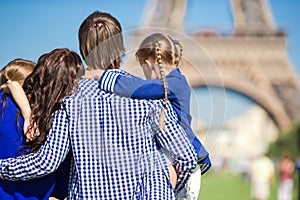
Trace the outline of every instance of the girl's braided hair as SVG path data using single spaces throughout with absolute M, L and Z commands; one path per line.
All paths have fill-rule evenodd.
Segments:
M 156 63 L 159 68 L 159 70 L 164 91 L 164 100 L 162 112 L 160 118 L 160 127 L 165 130 L 164 122 L 164 118 L 166 106 L 168 101 L 168 89 L 167 82 L 165 76 L 164 67 L 163 63 L 174 65 L 178 66 L 182 57 L 183 50 L 182 46 L 178 40 L 174 40 L 169 36 L 162 33 L 154 33 L 144 39 L 136 53 L 136 56 L 141 65 L 147 64 L 144 61 L 150 57 L 154 59 Z

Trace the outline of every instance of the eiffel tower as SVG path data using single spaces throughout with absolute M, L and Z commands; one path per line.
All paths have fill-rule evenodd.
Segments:
M 192 87 L 219 87 L 234 91 L 243 95 L 251 99 L 263 108 L 273 120 L 280 130 L 288 129 L 293 123 L 298 123 L 300 119 L 300 89 L 298 80 L 288 58 L 287 47 L 287 39 L 285 33 L 277 29 L 273 20 L 271 11 L 270 11 L 267 0 L 231 0 L 231 5 L 234 18 L 234 29 L 232 33 L 229 37 L 224 37 L 216 31 L 210 31 L 200 30 L 192 34 L 188 34 L 183 31 L 184 19 L 187 7 L 187 0 L 149 0 L 147 12 L 143 20 L 142 28 L 131 34 L 130 48 L 135 50 L 143 39 L 154 31 L 164 32 L 180 40 L 184 46 L 184 52 L 182 66 L 182 72 L 187 78 Z M 133 70 L 134 64 L 128 64 L 128 70 Z M 128 63 L 134 62 L 132 58 Z M 155 28 L 144 28 L 146 27 L 157 27 Z M 141 71 L 137 74 L 142 75 Z

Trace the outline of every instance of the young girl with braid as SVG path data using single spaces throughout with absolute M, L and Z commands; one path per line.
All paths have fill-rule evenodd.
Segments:
M 187 195 L 192 199 L 197 199 L 200 188 L 201 174 L 203 174 L 210 168 L 211 164 L 208 153 L 193 132 L 191 128 L 190 99 L 190 89 L 185 77 L 181 73 L 178 66 L 182 56 L 182 47 L 180 43 L 169 36 L 161 33 L 155 33 L 145 38 L 136 53 L 136 56 L 143 69 L 143 71 L 147 80 L 132 76 L 123 71 L 122 72 L 118 71 L 108 70 L 104 72 L 99 82 L 99 85 L 102 89 L 116 93 L 123 96 L 140 99 L 159 99 L 164 98 L 165 102 L 170 101 L 178 117 L 178 122 L 185 131 L 197 154 L 198 158 L 198 165 L 190 179 L 187 189 Z M 111 85 L 106 85 L 106 79 L 110 79 L 114 77 L 115 82 Z M 176 173 L 170 178 L 176 181 Z M 172 175 L 173 169 L 169 167 Z M 163 116 L 163 110 L 161 116 L 163 120 Z

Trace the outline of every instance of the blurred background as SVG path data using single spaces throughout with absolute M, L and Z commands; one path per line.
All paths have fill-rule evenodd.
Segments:
M 192 92 L 191 107 L 193 118 L 192 125 L 194 131 L 209 151 L 213 166 L 202 178 L 202 185 L 199 200 L 230 200 L 251 199 L 251 170 L 255 159 L 266 155 L 274 165 L 274 172 L 270 181 L 271 193 L 269 199 L 276 199 L 280 181 L 279 172 L 283 155 L 289 155 L 294 167 L 291 173 L 293 183 L 293 200 L 298 198 L 298 185 L 297 160 L 299 156 L 300 132 L 300 90 L 299 86 L 300 64 L 300 29 L 298 21 L 300 17 L 300 1 L 260 0 L 156 0 L 125 1 L 119 0 L 92 0 L 88 1 L 78 0 L 51 1 L 41 0 L 2 0 L 0 4 L 0 24 L 1 28 L 0 47 L 0 67 L 4 67 L 9 61 L 19 57 L 35 61 L 43 54 L 55 48 L 66 47 L 79 53 L 77 33 L 82 20 L 95 10 L 107 12 L 118 18 L 123 27 L 127 52 L 124 61 L 124 68 L 134 74 L 143 76 L 134 58 L 134 52 L 144 37 L 154 32 L 164 32 L 181 41 L 184 47 L 183 59 L 180 68 L 190 83 Z

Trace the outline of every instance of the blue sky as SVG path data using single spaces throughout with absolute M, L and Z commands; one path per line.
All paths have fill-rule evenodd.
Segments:
M 139 26 L 142 14 L 145 9 L 145 0 L 126 1 L 122 0 L 91 0 L 87 1 L 81 0 L 2 0 L 0 3 L 0 24 L 1 28 L 0 47 L 0 64 L 1 68 L 11 60 L 17 57 L 21 57 L 33 60 L 37 60 L 40 55 L 53 49 L 59 47 L 67 47 L 78 52 L 78 45 L 77 34 L 78 28 L 83 19 L 93 11 L 98 10 L 108 12 L 118 18 L 122 24 L 124 30 L 128 30 Z M 230 0 L 190 0 L 188 4 L 188 10 L 186 18 L 186 26 L 189 31 L 198 28 L 215 28 L 225 32 L 230 32 L 233 26 L 232 17 L 230 9 Z M 300 51 L 300 28 L 297 22 L 300 17 L 299 11 L 300 7 L 300 1 L 296 0 L 283 1 L 281 0 L 270 0 L 270 4 L 277 27 L 286 31 L 288 36 L 288 48 L 291 61 L 296 70 L 298 77 L 300 76 L 300 56 L 298 56 Z
M 19 57 L 35 61 L 37 60 L 39 56 L 56 48 L 62 47 L 66 47 L 79 53 L 77 34 L 79 26 L 83 20 L 91 13 L 96 10 L 108 12 L 117 18 L 121 23 L 124 31 L 138 27 L 141 22 L 142 13 L 146 10 L 145 6 L 146 0 L 127 1 L 123 0 L 52 0 L 0 0 L 0 24 L 1 28 L 0 47 L 0 68 L 4 67 L 9 61 Z M 230 0 L 190 0 L 188 4 L 188 9 L 185 24 L 186 30 L 191 31 L 200 28 L 213 28 L 225 33 L 230 33 L 233 28 L 233 19 L 230 6 Z M 300 27 L 297 22 L 300 18 L 300 0 L 294 0 L 285 1 L 281 0 L 269 0 L 275 23 L 277 27 L 286 31 L 288 39 L 288 52 L 292 64 L 298 77 L 300 77 Z M 233 110 L 230 112 L 240 112 L 244 106 L 252 102 L 245 99 L 241 102 L 241 96 L 228 92 L 227 94 L 230 98 L 227 104 L 227 110 Z M 203 91 L 203 94 L 208 91 Z M 207 101 L 210 101 L 208 97 Z

